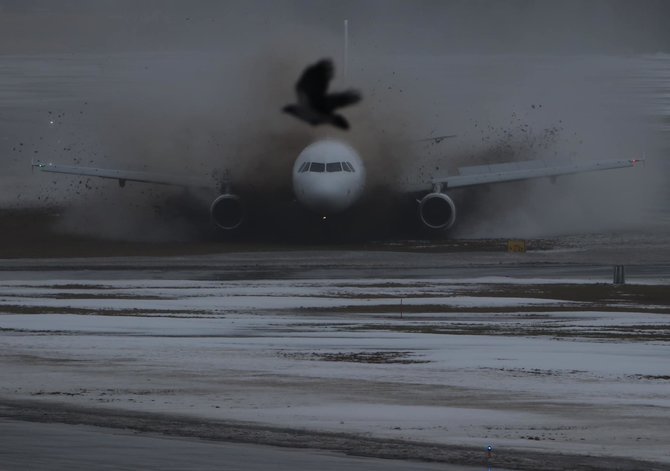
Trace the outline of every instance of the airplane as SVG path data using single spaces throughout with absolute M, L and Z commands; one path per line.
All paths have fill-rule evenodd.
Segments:
M 563 175 L 632 167 L 639 163 L 640 159 L 610 160 L 557 164 L 539 160 L 461 167 L 457 175 L 437 176 L 426 181 L 404 186 L 401 190 L 415 200 L 418 218 L 422 226 L 432 232 L 445 233 L 455 224 L 457 215 L 457 207 L 450 194 L 450 190 L 538 178 L 555 178 Z M 292 168 L 292 187 L 295 200 L 303 207 L 324 219 L 334 215 L 345 213 L 360 202 L 366 187 L 366 170 L 363 159 L 353 147 L 343 140 L 330 138 L 318 140 L 306 146 L 297 157 Z M 148 172 L 62 165 L 33 160 L 32 166 L 43 172 L 67 174 L 117 180 L 122 188 L 129 182 L 182 186 L 186 188 L 213 188 L 213 180 L 175 175 L 155 174 Z M 210 220 L 215 226 L 224 231 L 231 232 L 239 230 L 253 214 L 248 214 L 242 196 L 233 190 L 234 182 L 225 180 L 209 207 Z

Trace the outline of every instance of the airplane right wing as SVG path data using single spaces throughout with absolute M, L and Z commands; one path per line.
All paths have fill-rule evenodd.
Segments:
M 218 188 L 219 194 L 210 205 L 211 220 L 217 226 L 225 230 L 234 230 L 244 221 L 245 213 L 240 197 L 231 191 L 231 183 L 229 178 L 210 178 L 169 174 L 157 174 L 146 172 L 62 165 L 37 161 L 32 161 L 32 167 L 44 172 L 66 174 L 117 180 L 120 186 L 124 187 L 127 181 L 154 184 L 178 186 L 193 189 L 205 189 L 210 190 Z
M 163 174 L 153 174 L 148 172 L 107 169 L 91 167 L 68 166 L 38 161 L 32 161 L 32 167 L 44 172 L 58 173 L 102 178 L 118 180 L 120 186 L 124 186 L 127 181 L 200 188 L 210 188 L 214 186 L 214 182 L 210 179 L 187 176 Z

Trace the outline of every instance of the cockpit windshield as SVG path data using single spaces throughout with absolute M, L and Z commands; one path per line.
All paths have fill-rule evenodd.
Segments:
M 341 172 L 342 170 L 342 164 L 339 162 L 332 162 L 326 164 L 326 171 L 329 172 Z
M 311 172 L 321 173 L 326 172 L 332 173 L 345 171 L 346 172 L 355 172 L 354 168 L 350 162 L 330 162 L 325 164 L 316 162 L 305 162 L 298 168 L 298 173 Z

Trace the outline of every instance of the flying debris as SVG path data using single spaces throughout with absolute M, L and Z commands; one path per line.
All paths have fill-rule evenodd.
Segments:
M 331 59 L 323 59 L 308 67 L 303 73 L 296 85 L 296 91 L 298 103 L 285 106 L 282 110 L 312 125 L 329 124 L 344 130 L 349 129 L 349 123 L 343 116 L 334 113 L 335 109 L 355 104 L 361 100 L 361 96 L 359 92 L 351 89 L 341 92 L 327 94 L 328 86 L 334 75 L 334 67 Z

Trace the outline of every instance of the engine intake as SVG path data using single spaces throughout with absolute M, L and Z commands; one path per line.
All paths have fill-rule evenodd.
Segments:
M 444 193 L 436 192 L 425 195 L 419 202 L 419 216 L 422 223 L 427 227 L 434 230 L 444 230 L 448 229 L 454 224 L 456 217 L 456 208 L 452 199 Z
M 222 194 L 213 201 L 210 207 L 210 214 L 212 222 L 217 226 L 225 230 L 233 230 L 238 228 L 243 222 L 245 213 L 241 199 L 237 195 L 231 194 Z

